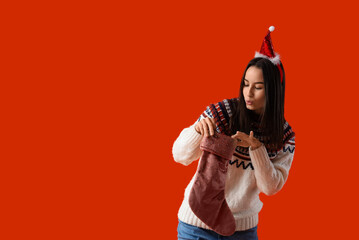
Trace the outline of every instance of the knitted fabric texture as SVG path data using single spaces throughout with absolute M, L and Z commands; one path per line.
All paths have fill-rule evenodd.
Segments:
M 230 118 L 233 114 L 232 112 L 231 105 L 235 102 L 239 100 L 238 98 L 232 98 L 230 99 L 226 99 L 220 102 L 214 104 L 210 104 L 197 120 L 196 122 L 198 122 L 204 118 L 214 118 L 216 126 L 216 131 L 223 134 L 230 135 L 229 124 Z M 286 121 L 283 127 L 284 132 L 283 137 L 283 143 L 284 145 L 289 142 L 295 135 L 290 125 Z M 248 147 L 240 147 L 238 146 L 235 153 L 237 157 L 246 160 L 250 160 L 249 151 Z M 257 123 L 252 123 L 254 135 L 260 142 L 264 142 L 263 136 L 260 135 L 261 131 Z M 269 147 L 265 145 L 269 156 L 271 160 L 275 158 L 281 149 L 273 150 L 269 148 Z
M 213 230 L 219 234 L 226 236 L 230 236 L 235 232 L 236 226 L 234 217 L 225 199 L 225 185 L 228 163 L 233 154 L 235 146 L 235 140 L 228 136 L 221 134 L 216 134 L 212 137 L 207 137 L 203 138 L 200 147 L 203 152 L 201 159 L 202 159 L 197 169 L 196 177 L 189 198 L 189 204 L 194 214 Z
M 236 231 L 243 231 L 255 227 L 259 222 L 258 214 L 264 206 L 259 197 L 260 193 L 271 195 L 275 194 L 281 190 L 287 180 L 292 163 L 295 150 L 295 135 L 289 124 L 286 121 L 284 125 L 283 148 L 275 151 L 271 151 L 264 146 L 262 146 L 254 150 L 248 148 L 236 147 L 230 159 L 228 161 L 224 193 L 227 204 L 235 220 Z M 202 119 L 207 117 L 214 118 L 216 125 L 216 132 L 228 135 L 229 123 L 230 118 L 233 114 L 232 107 L 232 102 L 239 100 L 236 98 L 231 98 L 208 106 L 193 125 L 183 129 L 173 144 L 172 152 L 174 160 L 182 165 L 186 166 L 199 159 L 198 165 L 204 164 L 204 153 L 209 154 L 212 153 L 201 149 L 200 145 L 204 137 L 194 129 L 195 124 Z M 192 210 L 189 204 L 190 194 L 197 175 L 197 170 L 187 186 L 184 193 L 184 198 L 178 212 L 178 217 L 181 221 L 191 225 L 207 229 L 212 228 L 202 221 Z

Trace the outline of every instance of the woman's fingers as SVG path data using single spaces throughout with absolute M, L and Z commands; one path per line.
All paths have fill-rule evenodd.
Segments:
M 216 128 L 215 120 L 213 118 L 209 118 L 211 122 L 214 129 Z
M 249 136 L 251 139 L 254 138 L 253 131 L 250 131 L 250 135 Z
M 195 127 L 196 131 L 200 133 L 202 135 L 207 137 L 208 136 L 212 136 L 215 134 L 215 130 L 216 126 L 213 118 L 204 118 L 197 123 Z
M 202 136 L 203 134 L 202 124 L 201 121 L 199 122 L 195 125 L 195 130 L 201 134 Z
M 248 135 L 242 132 L 237 131 L 235 135 L 234 135 L 231 137 L 242 139 L 246 139 L 244 138 L 248 137 Z
M 209 131 L 210 136 L 213 136 L 214 134 L 214 128 L 213 124 L 214 122 L 212 121 L 215 121 L 211 118 L 205 118 L 205 120 L 207 124 Z
M 203 124 L 204 136 L 207 137 L 208 135 L 208 125 L 206 121 L 204 119 Z
M 246 140 L 250 138 L 251 137 L 247 134 L 239 131 L 237 131 L 235 135 L 237 138 L 246 139 Z
M 202 123 L 200 121 L 199 124 L 199 129 L 202 136 L 204 134 L 203 129 Z
M 237 146 L 248 147 L 249 145 L 249 136 L 245 133 L 238 131 L 237 130 L 236 134 L 232 135 L 231 137 L 237 140 Z

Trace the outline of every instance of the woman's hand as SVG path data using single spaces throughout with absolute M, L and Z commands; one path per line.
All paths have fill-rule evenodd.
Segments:
M 195 130 L 202 135 L 206 136 L 205 137 L 209 136 L 213 136 L 215 132 L 216 126 L 213 118 L 208 118 L 208 117 L 199 121 L 195 126 Z
M 236 134 L 231 136 L 232 138 L 237 139 L 237 146 L 247 147 L 251 147 L 251 150 L 254 150 L 260 147 L 262 144 L 258 139 L 254 138 L 253 133 L 253 131 L 250 132 L 250 135 L 248 135 L 245 133 L 237 131 Z

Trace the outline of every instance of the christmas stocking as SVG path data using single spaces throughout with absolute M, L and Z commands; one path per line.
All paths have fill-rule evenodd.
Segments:
M 226 175 L 229 161 L 232 157 L 236 144 L 234 139 L 226 135 L 217 133 L 212 137 L 204 137 L 201 143 L 200 147 L 203 151 L 199 165 L 197 169 L 197 173 L 189 197 L 189 204 L 192 210 L 197 217 L 214 231 L 221 235 L 228 236 L 234 234 L 236 227 L 234 217 L 227 204 L 224 193 L 225 187 Z

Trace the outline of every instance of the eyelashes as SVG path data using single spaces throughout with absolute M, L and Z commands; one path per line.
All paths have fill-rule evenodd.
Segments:
M 259 88 L 255 87 L 255 89 L 260 90 L 264 88 Z M 244 87 L 248 87 L 250 85 L 243 85 Z

